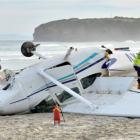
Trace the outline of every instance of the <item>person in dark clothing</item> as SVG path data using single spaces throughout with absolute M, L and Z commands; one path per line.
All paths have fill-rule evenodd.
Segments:
M 138 78 L 137 81 L 138 83 L 137 88 L 140 89 L 140 52 L 139 52 L 133 61 L 134 67 L 135 71 L 136 70 Z

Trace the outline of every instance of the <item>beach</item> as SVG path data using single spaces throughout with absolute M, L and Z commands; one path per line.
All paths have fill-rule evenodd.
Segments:
M 65 123 L 62 119 L 61 125 L 59 126 L 54 126 L 53 123 L 53 114 L 51 113 L 35 113 L 33 114 L 16 115 L 8 116 L 0 116 L 0 140 L 132 140 L 136 139 L 136 140 L 140 139 L 140 119 L 132 119 L 121 117 L 117 117 L 97 116 L 92 115 L 72 114 L 64 113 Z

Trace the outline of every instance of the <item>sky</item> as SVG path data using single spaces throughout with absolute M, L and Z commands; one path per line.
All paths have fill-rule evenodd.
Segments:
M 20 39 L 21 35 L 23 36 L 27 36 L 27 38 L 32 39 L 32 35 L 34 31 L 35 27 L 39 26 L 41 24 L 46 23 L 50 21 L 62 19 L 77 18 L 93 18 L 112 17 L 116 16 L 133 17 L 140 17 L 140 0 L 0 0 L 0 36 L 10 34 L 10 35 L 14 34 L 15 38 L 17 35 Z

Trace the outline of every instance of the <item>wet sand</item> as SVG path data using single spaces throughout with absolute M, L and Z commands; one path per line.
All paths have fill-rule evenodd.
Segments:
M 10 116 L 0 116 L 0 140 L 132 140 L 136 140 L 140 139 L 140 119 L 131 119 L 120 117 L 116 117 L 96 116 L 91 115 L 69 114 L 64 114 L 65 120 L 65 122 L 62 122 L 60 126 L 53 126 L 53 117 L 52 113 L 48 114 L 49 113 L 39 113 L 37 114 L 16 115 Z

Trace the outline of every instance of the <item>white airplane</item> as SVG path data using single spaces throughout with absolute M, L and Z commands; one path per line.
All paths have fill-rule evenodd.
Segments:
M 76 49 L 70 48 L 66 54 L 61 56 L 57 56 L 52 58 L 47 59 L 42 55 L 37 53 L 36 50 L 37 45 L 35 45 L 31 42 L 26 42 L 22 45 L 21 50 L 24 56 L 29 57 L 36 55 L 43 59 L 39 63 L 26 68 L 15 74 L 11 73 L 6 75 L 7 81 L 5 85 L 1 88 L 0 93 L 0 114 L 3 115 L 10 114 L 23 113 L 29 111 L 35 107 L 43 101 L 45 101 L 47 105 L 51 104 L 55 102 L 62 106 L 64 112 L 74 112 L 88 114 L 121 116 L 140 117 L 139 107 L 140 93 L 137 89 L 133 89 L 132 85 L 134 82 L 134 77 L 101 77 L 103 71 L 102 67 L 106 62 L 105 54 L 106 50 L 104 49 L 94 48 Z M 112 58 L 111 61 L 112 67 L 116 62 L 116 60 Z

